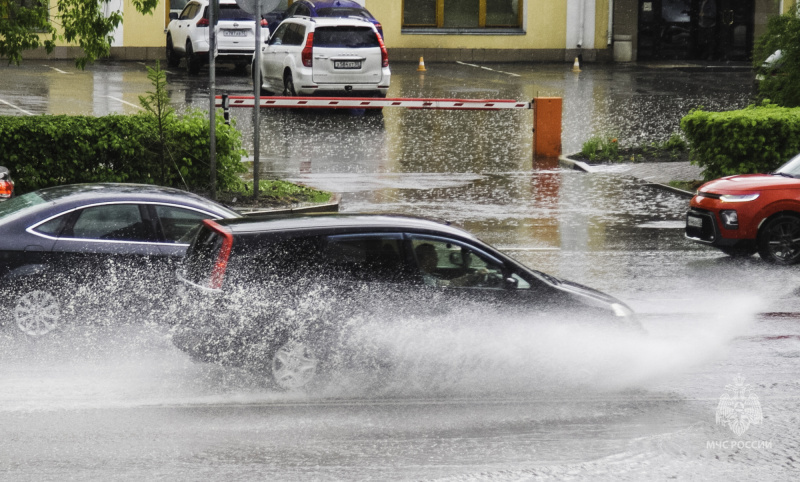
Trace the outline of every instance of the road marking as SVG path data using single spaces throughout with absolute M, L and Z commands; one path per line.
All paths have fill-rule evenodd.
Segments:
M 472 67 L 499 73 L 507 75 L 516 77 L 520 77 L 520 75 L 514 73 L 496 70 L 485 66 L 481 66 L 460 61 L 456 61 L 457 64 L 459 64 Z
M 0 103 L 7 105 L 28 115 L 32 116 L 36 114 L 34 114 L 21 108 L 14 105 L 4 100 L 0 99 Z
M 62 70 L 55 67 L 50 66 L 46 66 L 48 67 L 55 71 L 59 73 L 65 74 L 69 74 L 71 73 Z
M 106 96 L 106 97 L 120 102 L 127 105 L 134 107 L 138 109 L 143 110 L 142 107 L 139 106 L 135 104 L 131 103 L 119 98 L 111 96 Z

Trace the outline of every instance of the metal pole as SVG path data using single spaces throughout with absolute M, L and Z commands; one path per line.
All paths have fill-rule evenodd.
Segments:
M 210 134 L 210 199 L 216 200 L 217 183 L 216 160 L 216 136 L 215 77 L 216 30 L 217 19 L 216 18 L 216 11 L 218 7 L 218 0 L 211 0 L 209 4 L 209 99 L 210 103 L 209 108 Z
M 260 63 L 261 57 L 261 46 L 262 42 L 261 35 L 261 1 L 255 1 L 255 46 L 253 68 L 254 96 L 253 118 L 254 132 L 253 137 L 254 152 L 253 173 L 253 192 L 254 200 L 258 200 L 259 194 L 259 186 L 260 178 L 259 174 L 260 168 L 260 105 L 261 83 Z

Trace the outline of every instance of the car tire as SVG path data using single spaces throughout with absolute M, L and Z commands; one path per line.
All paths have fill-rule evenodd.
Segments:
M 317 355 L 306 341 L 289 340 L 279 346 L 272 355 L 270 366 L 273 381 L 278 388 L 289 391 L 307 388 L 316 379 L 319 362 Z
M 758 241 L 758 250 L 760 257 L 766 261 L 780 265 L 792 265 L 800 262 L 800 217 L 790 214 L 781 214 L 770 219 L 765 223 L 760 231 Z
M 200 61 L 194 53 L 193 48 L 191 42 L 187 42 L 186 47 L 186 64 L 187 72 L 192 75 L 198 74 L 200 69 Z
M 757 252 L 757 248 L 753 247 L 719 247 L 720 251 L 729 256 L 735 258 L 745 258 L 750 257 Z
M 63 319 L 61 303 L 56 295 L 49 290 L 37 289 L 29 289 L 18 296 L 14 302 L 13 313 L 15 324 L 18 330 L 27 336 L 34 337 L 39 337 L 47 334 L 59 327 Z
M 166 41 L 166 51 L 167 65 L 174 68 L 178 66 L 180 62 L 180 56 L 174 49 L 172 38 L 169 34 Z
M 297 96 L 296 91 L 294 86 L 293 77 L 291 72 L 287 70 L 284 74 L 284 86 L 283 95 L 291 97 Z

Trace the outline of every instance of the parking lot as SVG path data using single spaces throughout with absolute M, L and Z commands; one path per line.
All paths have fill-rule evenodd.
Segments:
M 70 327 L 46 342 L 30 343 L 16 336 L 0 336 L 0 467 L 14 480 L 87 479 L 192 479 L 198 476 L 290 480 L 383 479 L 508 480 L 575 477 L 595 480 L 704 477 L 791 479 L 800 437 L 794 418 L 800 404 L 796 378 L 800 340 L 795 313 L 799 313 L 797 269 L 766 265 L 758 257 L 734 260 L 683 239 L 683 221 L 689 200 L 622 174 L 574 172 L 532 157 L 532 112 L 465 112 L 386 109 L 376 117 L 357 111 L 262 110 L 260 122 L 262 174 L 340 193 L 343 212 L 391 212 L 446 219 L 463 226 L 525 265 L 602 290 L 625 301 L 638 312 L 647 334 L 618 333 L 597 327 L 576 331 L 518 320 L 513 329 L 467 329 L 451 332 L 410 320 L 390 334 L 404 366 L 379 392 L 366 391 L 354 374 L 318 393 L 298 394 L 267 391 L 251 373 L 193 362 L 169 343 L 169 329 L 157 324 Z M 539 95 L 564 97 L 563 151 L 575 153 L 592 134 L 614 134 L 623 142 L 647 142 L 668 137 L 690 108 L 730 109 L 749 103 L 751 74 L 666 65 L 588 66 L 578 75 L 565 64 L 428 64 L 424 75 L 412 64 L 394 64 L 389 97 L 531 99 Z M 0 115 L 136 113 L 139 96 L 151 89 L 142 63 L 101 63 L 77 72 L 71 63 L 33 62 L 1 69 Z M 741 373 L 759 399 L 765 420 L 740 437 L 714 420 L 721 398 Z M 205 69 L 194 79 L 181 70 L 168 74 L 171 103 L 180 112 L 209 105 Z M 217 71 L 217 92 L 247 96 L 252 89 L 248 75 L 222 68 Z M 254 127 L 249 109 L 231 112 L 250 152 Z

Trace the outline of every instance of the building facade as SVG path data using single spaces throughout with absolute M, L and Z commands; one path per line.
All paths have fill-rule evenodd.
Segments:
M 385 41 L 393 61 L 416 61 L 423 56 L 426 62 L 448 61 L 497 62 L 571 61 L 579 55 L 586 61 L 689 60 L 746 60 L 750 55 L 754 39 L 763 32 L 769 16 L 788 11 L 794 0 L 356 0 L 372 12 L 383 25 Z M 130 0 L 112 0 L 106 8 L 123 12 L 125 21 L 114 35 L 111 58 L 130 60 L 151 60 L 164 58 L 165 42 L 164 28 L 169 20 L 169 11 L 181 9 L 187 0 L 164 0 L 152 15 L 137 14 Z M 29 52 L 25 58 L 72 58 L 78 55 L 77 48 L 62 44 L 49 57 L 42 51 Z M 283 0 L 281 8 L 286 8 L 293 0 Z

